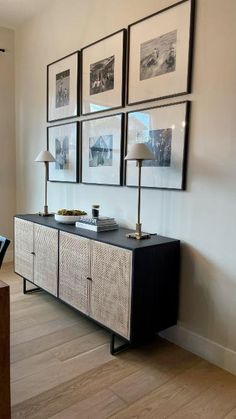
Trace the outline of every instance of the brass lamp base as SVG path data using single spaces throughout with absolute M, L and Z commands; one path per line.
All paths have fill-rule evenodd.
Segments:
M 138 240 L 147 239 L 148 239 L 152 236 L 150 234 L 144 233 L 141 232 L 141 223 L 137 223 L 136 226 L 136 231 L 134 233 L 130 233 L 125 236 L 128 238 L 130 238 Z
M 45 216 L 43 217 L 54 215 L 54 213 L 49 213 L 48 210 L 48 206 L 44 206 L 44 211 L 43 212 L 39 212 L 40 217 L 41 216 Z
M 45 217 L 54 215 L 54 213 L 49 213 L 39 212 L 38 215 L 41 216 Z

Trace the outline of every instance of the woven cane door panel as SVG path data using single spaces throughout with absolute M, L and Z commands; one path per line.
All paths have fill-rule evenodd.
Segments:
M 59 297 L 66 302 L 88 315 L 88 292 L 89 282 L 87 278 L 90 276 L 90 240 L 74 235 L 68 233 L 60 232 L 59 266 Z
M 92 241 L 91 266 L 91 275 L 92 279 L 91 288 L 91 317 L 108 327 L 122 336 L 128 338 L 130 337 L 130 317 L 131 295 L 131 281 L 132 259 L 132 252 L 128 250 L 123 249 L 113 246 Z
M 33 244 L 34 224 L 30 222 L 16 218 L 15 219 L 14 233 L 15 235 L 15 251 L 14 255 L 15 271 L 20 275 L 28 280 L 33 281 L 33 271 L 34 257 L 32 253 L 34 249 Z
M 49 228 L 41 225 L 35 224 L 34 229 L 34 241 L 35 253 L 34 262 L 34 282 L 40 287 L 53 294 L 53 295 L 57 295 L 58 267 L 58 231 L 52 228 Z

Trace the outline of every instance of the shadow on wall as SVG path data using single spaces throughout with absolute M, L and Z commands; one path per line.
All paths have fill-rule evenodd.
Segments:
M 180 299 L 179 308 L 178 325 L 188 330 L 229 348 L 236 350 L 236 338 L 232 332 L 232 324 L 235 324 L 236 318 L 235 310 L 236 282 L 232 282 L 222 270 L 212 262 L 206 258 L 194 248 L 186 244 L 182 244 L 181 251 L 182 258 L 181 263 Z M 224 302 L 227 301 L 227 306 Z M 229 302 L 231 298 L 231 305 Z

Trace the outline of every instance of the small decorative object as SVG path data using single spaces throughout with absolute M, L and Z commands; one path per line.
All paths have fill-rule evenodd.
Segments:
M 37 162 L 43 162 L 45 165 L 45 195 L 44 210 L 43 212 L 39 212 L 39 215 L 44 216 L 48 216 L 53 214 L 48 212 L 47 197 L 47 186 L 48 170 L 49 162 L 55 162 L 55 159 L 51 153 L 47 151 L 41 151 L 38 155 L 35 160 Z
M 76 52 L 52 63 L 47 66 L 47 121 L 50 122 L 77 116 L 78 114 L 78 62 L 79 52 Z
M 122 179 L 122 161 L 123 139 L 123 124 L 124 114 L 117 114 L 115 115 L 82 121 L 82 183 L 116 185 L 121 185 Z
M 127 237 L 136 239 L 140 240 L 141 239 L 145 239 L 150 238 L 150 234 L 145 234 L 141 232 L 141 228 L 142 226 L 140 221 L 141 199 L 141 172 L 142 164 L 144 160 L 155 160 L 155 156 L 150 150 L 147 145 L 146 145 L 142 143 L 136 143 L 138 144 L 133 144 L 125 158 L 125 160 L 135 160 L 138 167 L 138 213 L 135 233 L 128 234 Z
M 96 42 L 87 46 L 82 49 L 82 113 L 83 115 L 122 107 L 124 103 L 124 86 L 125 62 L 126 30 L 123 29 Z
M 47 128 L 47 145 L 48 149 L 55 157 L 55 163 L 49 167 L 49 174 L 48 181 L 67 182 L 78 182 L 78 122 L 59 125 L 55 125 Z
M 97 218 L 99 217 L 99 211 L 100 205 L 92 205 L 92 217 Z
M 191 90 L 191 66 L 193 35 L 194 5 L 194 0 L 184 0 L 130 25 L 129 26 L 129 63 L 128 86 L 128 104 L 134 104 L 189 93 Z
M 54 217 L 56 221 L 61 223 L 68 224 L 75 224 L 75 222 L 79 220 L 81 216 L 83 216 L 87 214 L 85 211 L 79 210 L 72 210 L 60 209 L 62 210 L 58 210 Z
M 186 155 L 186 147 L 188 130 L 189 108 L 191 103 L 186 101 L 175 104 L 134 111 L 128 113 L 127 128 L 127 148 L 129 152 L 132 145 L 137 143 L 144 143 L 155 156 L 155 160 L 143 162 L 141 187 L 173 189 L 185 189 Z M 135 162 L 128 162 L 126 166 L 126 186 L 137 186 Z

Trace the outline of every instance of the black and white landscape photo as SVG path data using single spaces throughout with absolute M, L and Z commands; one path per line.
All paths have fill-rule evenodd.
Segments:
M 57 74 L 56 75 L 56 108 L 58 108 L 69 105 L 70 85 L 70 69 L 64 71 Z
M 55 158 L 56 160 L 55 165 L 55 169 L 58 170 L 65 170 L 69 169 L 69 140 L 68 136 L 63 136 L 65 137 L 61 137 L 55 138 Z
M 145 42 L 140 45 L 140 81 L 155 77 L 168 73 L 176 71 L 176 52 L 177 30 L 175 30 L 170 32 L 153 39 Z
M 155 160 L 147 160 L 143 161 L 143 166 L 154 167 L 171 167 L 171 155 L 172 135 L 172 131 L 171 127 L 166 129 L 162 129 L 146 131 L 142 131 L 137 133 L 137 141 L 145 143 L 153 154 L 156 156 Z
M 92 95 L 108 91 L 114 89 L 114 73 L 115 61 L 115 57 L 114 55 L 99 61 L 90 65 L 90 95 Z
M 106 166 L 112 166 L 113 154 L 113 135 L 102 135 L 104 136 L 93 137 L 89 137 L 89 166 L 91 167 Z

